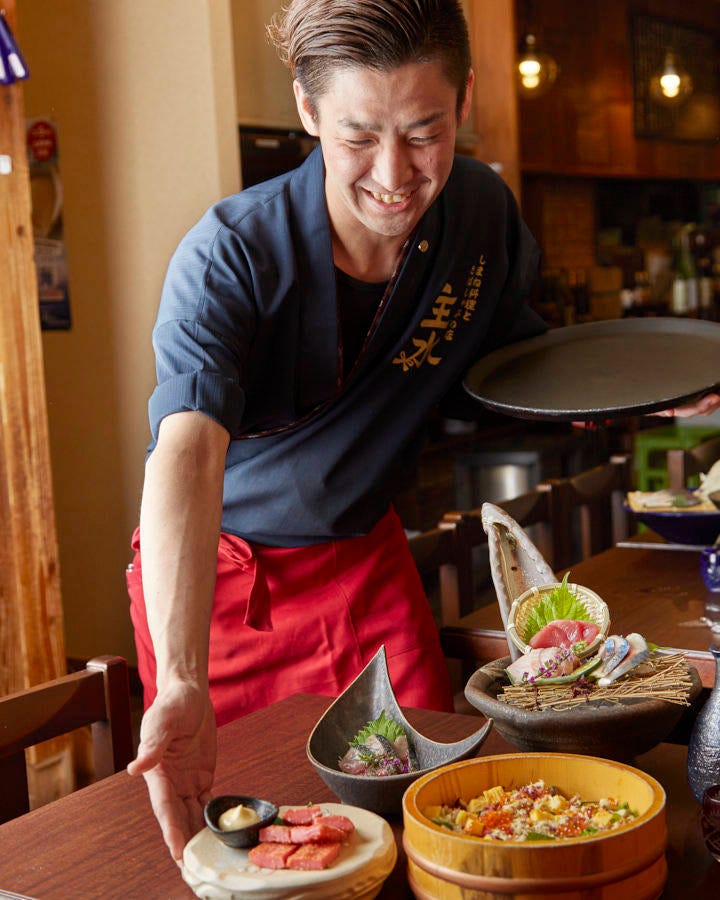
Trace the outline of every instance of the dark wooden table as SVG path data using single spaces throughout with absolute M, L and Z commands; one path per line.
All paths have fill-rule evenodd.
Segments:
M 638 632 L 657 645 L 686 649 L 689 660 L 698 669 L 704 687 L 713 687 L 715 673 L 714 660 L 708 649 L 714 638 L 708 621 L 720 622 L 720 594 L 712 594 L 705 586 L 700 575 L 698 550 L 649 549 L 642 547 L 614 547 L 573 566 L 570 570 L 570 581 L 589 587 L 602 597 L 609 606 L 612 632 L 623 633 Z M 446 651 L 456 644 L 459 650 L 464 641 L 470 641 L 478 659 L 487 661 L 507 655 L 508 650 L 497 603 L 490 603 L 462 619 L 462 628 L 445 628 L 444 643 Z M 652 534 L 644 533 L 633 540 L 661 544 Z M 714 641 L 720 643 L 720 634 Z
M 0 892 L 11 891 L 42 900 L 115 900 L 185 900 L 193 896 L 165 849 L 142 781 L 120 773 L 0 827 Z M 220 728 L 215 792 L 261 795 L 284 805 L 337 800 L 315 773 L 305 754 L 305 742 L 312 727 L 330 702 L 327 698 L 306 694 L 298 694 Z M 637 765 L 660 780 L 668 792 L 669 878 L 664 897 L 676 900 L 716 896 L 720 867 L 706 851 L 700 831 L 697 806 L 685 781 L 685 747 L 663 744 L 638 759 Z M 407 716 L 420 731 L 433 739 L 450 742 L 466 736 L 478 728 L 480 717 L 408 709 Z M 401 847 L 398 862 L 379 896 L 388 900 L 401 900 L 412 897 L 406 882 L 404 856 Z M 509 744 L 492 733 L 481 750 L 482 754 L 513 752 Z M 401 833 L 401 819 L 390 820 L 399 841 Z

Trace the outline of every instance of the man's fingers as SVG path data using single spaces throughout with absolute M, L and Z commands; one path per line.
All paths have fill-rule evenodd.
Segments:
M 141 775 L 148 772 L 161 762 L 167 746 L 169 739 L 165 739 L 159 742 L 149 739 L 141 739 L 136 758 L 129 763 L 127 767 L 127 772 L 132 776 Z

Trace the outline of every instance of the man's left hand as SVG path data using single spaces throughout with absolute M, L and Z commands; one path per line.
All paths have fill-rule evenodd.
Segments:
M 720 394 L 714 393 L 710 393 L 705 395 L 695 402 L 690 404 L 657 412 L 654 415 L 662 417 L 673 417 L 684 418 L 699 415 L 707 415 L 715 411 L 720 408 Z

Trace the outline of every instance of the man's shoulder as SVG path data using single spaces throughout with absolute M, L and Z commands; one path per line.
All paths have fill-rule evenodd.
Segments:
M 318 178 L 318 161 L 312 158 L 313 154 L 299 167 L 268 180 L 250 186 L 215 203 L 189 232 L 191 236 L 204 237 L 223 231 L 239 235 L 262 234 L 266 229 L 275 233 L 279 222 L 293 216 L 292 210 L 299 192 L 311 192 Z M 320 173 L 323 166 L 320 161 Z

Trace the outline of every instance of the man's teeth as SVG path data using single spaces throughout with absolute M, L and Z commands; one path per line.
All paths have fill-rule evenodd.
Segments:
M 410 195 L 400 194 L 392 194 L 372 192 L 373 197 L 377 200 L 387 204 L 402 202 Z

